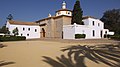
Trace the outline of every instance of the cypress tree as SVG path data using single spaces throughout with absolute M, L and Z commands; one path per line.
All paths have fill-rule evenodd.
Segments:
M 82 18 L 83 12 L 80 6 L 80 1 L 78 0 L 76 0 L 76 2 L 73 9 L 72 16 L 71 24 L 77 23 L 75 24 L 83 25 Z
M 12 14 L 9 14 L 7 18 L 8 20 L 12 20 L 13 18 Z

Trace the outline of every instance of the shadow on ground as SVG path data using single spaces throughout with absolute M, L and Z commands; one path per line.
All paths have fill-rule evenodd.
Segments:
M 0 61 L 0 67 L 12 64 L 15 64 L 15 62 L 10 62 Z
M 12 64 L 15 64 L 15 62 L 12 62 L 0 61 L 0 67 Z M 7 45 L 0 44 L 0 48 L 7 47 Z
M 7 47 L 7 45 L 0 44 L 0 48 Z
M 57 60 L 53 59 L 49 57 L 43 56 L 44 60 L 43 61 L 49 64 L 53 67 L 87 67 L 85 63 L 85 58 L 86 58 L 94 62 L 95 63 L 100 64 L 100 62 L 105 64 L 109 66 L 110 67 L 120 67 L 120 44 L 115 45 L 111 44 L 105 44 L 101 45 L 89 46 L 88 45 L 80 46 L 82 45 L 74 46 L 65 47 L 60 51 L 67 52 L 67 57 L 66 57 L 63 55 L 59 56 L 61 57 L 56 57 Z

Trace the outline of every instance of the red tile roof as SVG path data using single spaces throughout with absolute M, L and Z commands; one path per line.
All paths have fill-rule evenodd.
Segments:
M 37 23 L 33 22 L 23 22 L 19 21 L 9 20 L 10 25 L 11 24 L 18 25 L 39 25 Z

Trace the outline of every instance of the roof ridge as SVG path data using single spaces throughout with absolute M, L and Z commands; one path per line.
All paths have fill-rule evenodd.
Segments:
M 37 23 L 33 22 L 28 22 L 20 21 L 11 20 L 7 21 L 11 24 L 20 25 L 39 25 Z

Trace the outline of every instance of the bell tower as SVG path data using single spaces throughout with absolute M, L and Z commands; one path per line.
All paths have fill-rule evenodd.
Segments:
M 67 9 L 66 5 L 67 5 L 65 1 L 63 1 L 62 4 L 62 9 L 61 9 L 57 11 L 56 12 L 56 16 L 59 16 L 63 15 L 68 16 L 72 16 L 72 11 Z
M 62 4 L 62 9 L 66 9 L 66 2 L 64 0 Z

